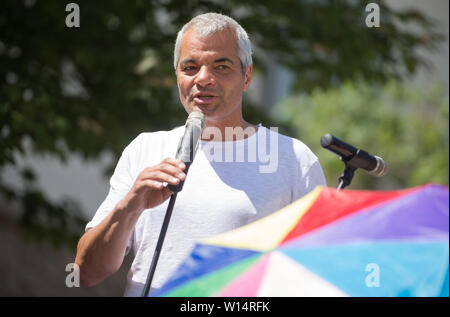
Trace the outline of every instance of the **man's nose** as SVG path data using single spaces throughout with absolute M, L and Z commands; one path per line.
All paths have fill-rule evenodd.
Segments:
M 195 84 L 197 84 L 201 86 L 206 86 L 214 84 L 214 80 L 213 75 L 207 66 L 203 65 L 200 69 L 195 79 Z

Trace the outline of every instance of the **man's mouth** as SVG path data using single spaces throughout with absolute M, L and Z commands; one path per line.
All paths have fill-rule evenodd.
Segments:
M 211 103 L 215 101 L 218 96 L 213 94 L 205 93 L 199 93 L 195 94 L 193 99 L 195 103 L 196 103 L 200 105 L 206 105 Z

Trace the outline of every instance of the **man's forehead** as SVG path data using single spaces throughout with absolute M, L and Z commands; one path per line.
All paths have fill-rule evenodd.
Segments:
M 221 61 L 229 60 L 233 63 L 233 60 L 239 59 L 237 51 L 237 45 L 235 35 L 229 30 L 220 31 L 203 37 L 193 30 L 188 30 L 183 37 L 180 52 L 180 62 L 184 62 L 188 60 L 195 60 L 206 57 L 215 61 L 221 59 L 225 59 Z

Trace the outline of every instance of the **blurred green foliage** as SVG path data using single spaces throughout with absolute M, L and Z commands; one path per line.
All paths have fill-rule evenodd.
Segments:
M 378 178 L 369 175 L 363 171 L 358 170 L 349 189 L 400 189 L 430 183 L 449 184 L 449 105 L 448 94 L 441 83 L 422 87 L 407 82 L 403 83 L 393 80 L 383 85 L 375 85 L 362 82 L 356 83 L 347 83 L 338 88 L 327 90 L 317 89 L 308 95 L 302 94 L 288 98 L 280 103 L 273 110 L 281 121 L 295 127 L 295 136 L 310 146 L 318 156 L 327 178 L 328 186 L 336 187 L 338 183 L 337 178 L 344 169 L 344 165 L 334 153 L 320 147 L 320 136 L 329 133 L 372 154 L 382 157 L 388 165 L 388 173 L 384 177 Z
M 173 46 L 178 30 L 195 15 L 210 11 L 220 12 L 235 17 L 247 31 L 255 47 L 270 54 L 297 74 L 294 86 L 295 91 L 311 92 L 315 87 L 327 88 L 338 86 L 343 82 L 360 78 L 373 82 L 382 82 L 389 78 L 412 73 L 426 62 L 415 52 L 417 47 L 433 51 L 443 37 L 435 31 L 435 23 L 415 10 L 395 11 L 386 6 L 384 1 L 379 0 L 381 27 L 368 29 L 365 24 L 365 7 L 369 1 L 339 1 L 333 0 L 311 1 L 285 0 L 281 1 L 241 0 L 118 0 L 100 1 L 82 0 L 72 1 L 80 6 L 80 28 L 67 28 L 64 21 L 69 13 L 64 10 L 69 1 L 50 0 L 2 0 L 0 4 L 0 171 L 7 166 L 17 166 L 15 154 L 25 152 L 24 145 L 27 140 L 33 153 L 56 155 L 64 162 L 70 154 L 77 153 L 88 159 L 97 159 L 102 152 L 111 152 L 117 159 L 125 146 L 140 132 L 170 129 L 185 122 L 186 114 L 179 101 L 173 64 Z M 54 209 L 70 218 L 77 204 L 50 203 L 36 184 L 33 171 L 26 167 L 21 172 L 25 189 L 22 193 L 10 187 L 0 178 L 0 193 L 10 201 L 18 201 L 24 208 L 23 221 L 30 229 L 34 225 L 53 230 L 46 215 L 54 215 Z M 279 124 L 245 99 L 245 120 L 270 126 L 281 126 L 281 131 L 290 131 L 289 124 Z M 66 223 L 61 221 L 59 233 L 51 235 L 55 241 L 72 231 Z M 260 55 L 255 54 L 254 70 L 264 74 L 265 66 Z M 399 22 L 415 26 L 416 33 L 397 27 Z M 80 224 L 75 230 L 79 235 L 84 229 Z M 76 215 L 74 224 L 83 222 Z M 111 174 L 113 164 L 105 174 Z

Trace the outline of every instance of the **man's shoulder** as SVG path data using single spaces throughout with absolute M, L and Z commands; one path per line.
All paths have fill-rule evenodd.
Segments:
M 280 133 L 275 129 L 270 129 L 270 133 L 277 136 L 277 140 L 279 157 L 279 164 L 290 168 L 294 165 L 299 166 L 302 170 L 306 170 L 315 165 L 319 162 L 318 158 L 308 146 L 299 139 Z M 295 165 L 294 162 L 298 162 Z
M 171 130 L 163 131 L 143 132 L 136 136 L 125 148 L 123 152 L 131 158 L 131 159 L 140 161 L 141 160 L 147 162 L 148 159 L 154 159 L 158 160 L 162 156 L 167 155 L 168 152 L 172 153 L 171 149 L 176 147 L 183 132 L 183 126 L 177 127 Z
M 143 132 L 136 136 L 131 142 L 128 146 L 141 146 L 147 143 L 162 142 L 166 142 L 172 139 L 179 139 L 183 132 L 184 126 L 174 127 L 172 130 L 164 130 L 148 132 Z
M 163 139 L 168 138 L 177 137 L 183 133 L 184 127 L 185 126 L 179 126 L 169 130 L 163 130 L 147 132 L 143 132 L 139 134 L 136 138 L 137 139 L 143 140 L 154 139 Z
M 316 157 L 309 147 L 304 143 L 300 140 L 294 137 L 289 136 L 281 133 L 276 129 L 270 128 L 270 133 L 276 133 L 278 140 L 279 147 L 280 149 L 288 147 L 293 149 L 297 156 L 302 155 L 306 155 L 311 156 L 311 154 L 313 158 L 317 158 Z

